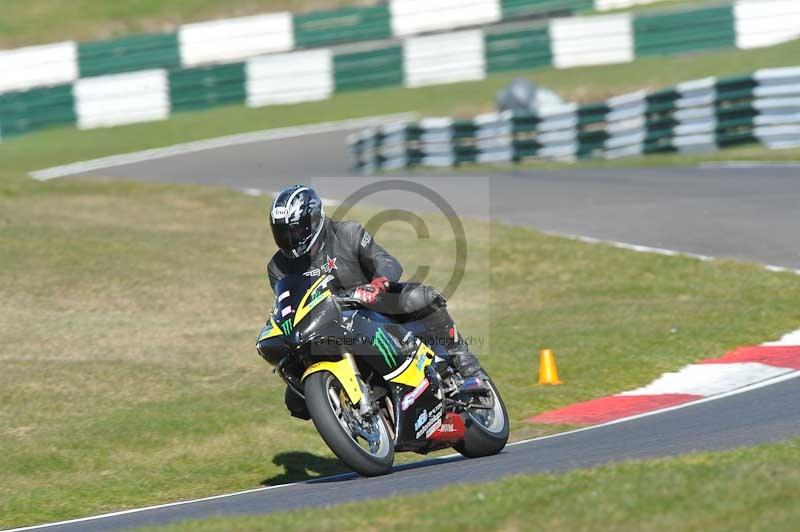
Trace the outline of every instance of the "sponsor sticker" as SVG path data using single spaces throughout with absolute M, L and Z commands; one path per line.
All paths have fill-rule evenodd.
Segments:
M 434 433 L 441 427 L 442 423 L 441 419 L 439 419 L 439 420 L 428 428 L 425 433 L 425 437 L 428 438 Z
M 327 274 L 331 273 L 334 270 L 338 270 L 337 262 L 337 257 L 332 258 L 328 255 L 326 255 L 326 259 L 323 264 L 319 267 L 314 268 L 303 273 L 304 276 L 309 277 L 316 277 L 320 276 L 323 272 Z
M 371 234 L 369 232 L 365 231 L 360 243 L 361 247 L 366 248 L 369 244 L 371 242 L 372 238 Z
M 427 410 L 423 410 L 421 414 L 420 414 L 415 422 L 415 430 L 418 430 L 427 422 L 428 418 L 428 412 Z
M 420 395 L 425 392 L 429 386 L 429 381 L 426 377 L 419 386 L 404 396 L 401 402 L 401 407 L 403 411 L 406 411 L 409 407 L 413 405 Z
M 334 269 L 338 269 L 336 262 L 337 261 L 337 257 L 332 258 L 326 254 L 326 262 L 321 268 L 324 272 L 329 273 L 333 271 Z
M 456 432 L 455 426 L 451 423 L 446 423 L 448 424 L 442 424 L 439 430 L 440 432 L 445 433 L 451 433 Z
M 286 207 L 280 206 L 279 207 L 275 207 L 272 211 L 272 215 L 273 219 L 284 219 L 288 217 L 289 211 Z
M 425 363 L 427 359 L 427 356 L 420 350 L 418 353 L 417 369 L 422 372 Z
M 440 403 L 429 412 L 425 409 L 417 419 L 415 424 L 416 438 L 421 438 L 424 434 L 427 438 L 440 427 L 442 422 L 442 417 L 443 403 Z

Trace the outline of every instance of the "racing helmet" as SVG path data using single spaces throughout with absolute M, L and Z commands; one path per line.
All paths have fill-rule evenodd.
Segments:
M 270 211 L 270 225 L 275 242 L 283 254 L 291 259 L 307 254 L 319 238 L 324 226 L 325 216 L 321 200 L 315 191 L 310 187 L 302 185 L 294 185 L 285 189 L 275 196 Z

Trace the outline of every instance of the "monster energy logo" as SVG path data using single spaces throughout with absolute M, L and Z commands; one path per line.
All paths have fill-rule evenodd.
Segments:
M 382 355 L 386 363 L 389 367 L 393 367 L 397 365 L 396 357 L 397 355 L 394 346 L 387 336 L 383 329 L 384 328 L 378 328 L 373 339 L 372 345 L 378 349 Z
M 292 331 L 292 323 L 290 319 L 287 320 L 283 322 L 282 322 L 281 326 L 280 326 L 283 332 L 286 336 L 290 335 Z

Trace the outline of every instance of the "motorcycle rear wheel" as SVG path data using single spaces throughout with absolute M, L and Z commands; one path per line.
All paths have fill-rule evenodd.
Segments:
M 304 389 L 307 406 L 316 429 L 330 449 L 339 459 L 356 472 L 365 476 L 376 476 L 388 473 L 393 466 L 394 454 L 394 445 L 388 429 L 382 417 L 374 414 L 365 427 L 357 422 L 357 407 L 351 404 L 338 380 L 331 372 L 323 371 L 311 375 L 304 381 Z
M 466 428 L 464 439 L 454 446 L 455 450 L 465 457 L 472 458 L 494 455 L 500 453 L 505 446 L 509 436 L 509 417 L 503 401 L 494 383 L 486 373 L 482 371 L 482 377 L 488 381 L 494 401 L 493 408 L 489 409 L 483 409 L 467 410 L 463 415 Z

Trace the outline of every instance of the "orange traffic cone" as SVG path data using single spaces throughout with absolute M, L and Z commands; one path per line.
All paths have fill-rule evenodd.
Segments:
M 555 360 L 553 352 L 551 349 L 543 349 L 540 354 L 539 381 L 537 382 L 541 385 L 542 384 L 559 385 L 563 383 L 559 379 Z

